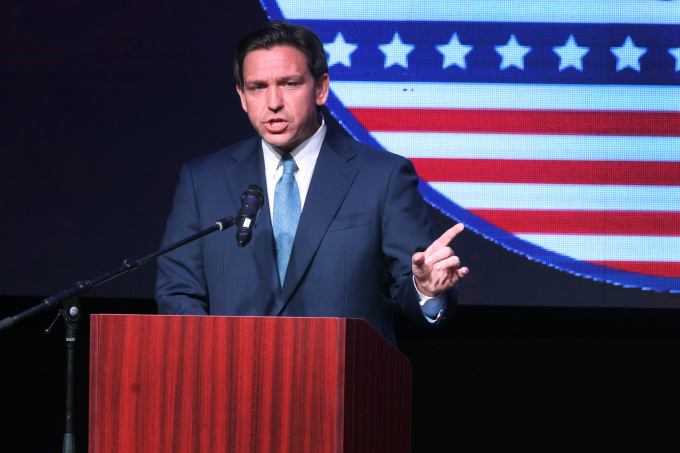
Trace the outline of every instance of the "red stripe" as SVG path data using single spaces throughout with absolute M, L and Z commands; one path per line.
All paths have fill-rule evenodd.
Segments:
M 378 131 L 423 132 L 512 133 L 535 134 L 600 135 L 675 136 L 680 135 L 680 112 L 602 111 L 532 110 L 457 109 L 359 108 L 350 108 L 351 113 L 370 132 Z
M 461 159 L 411 158 L 420 177 L 427 182 L 482 182 L 505 183 L 625 185 L 654 185 L 680 186 L 680 162 L 607 161 L 527 160 L 493 159 Z
M 676 278 L 680 278 L 680 262 L 635 262 L 613 261 L 590 261 L 591 263 L 604 266 L 615 269 L 632 272 L 645 275 L 650 275 L 659 277 Z
M 571 234 L 662 236 L 680 236 L 680 212 L 580 211 L 526 210 L 492 209 L 472 209 L 469 211 L 497 227 L 514 234 L 533 233 Z

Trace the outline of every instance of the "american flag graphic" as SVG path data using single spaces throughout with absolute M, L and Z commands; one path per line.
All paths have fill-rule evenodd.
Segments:
M 332 91 L 327 106 L 348 131 L 361 141 L 411 159 L 422 179 L 421 192 L 430 203 L 485 238 L 532 259 L 580 276 L 624 286 L 680 293 L 680 34 L 680 2 L 655 0 L 528 1 L 388 1 L 358 0 L 326 2 L 293 0 L 261 1 L 270 18 L 306 25 L 320 36 L 328 57 Z

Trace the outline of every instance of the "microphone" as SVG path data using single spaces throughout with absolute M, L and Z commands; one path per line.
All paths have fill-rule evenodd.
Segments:
M 252 237 L 252 232 L 256 225 L 257 218 L 264 202 L 264 195 L 262 189 L 256 185 L 249 185 L 241 196 L 241 206 L 236 218 L 236 224 L 237 228 L 236 233 L 237 246 L 243 247 L 249 243 Z

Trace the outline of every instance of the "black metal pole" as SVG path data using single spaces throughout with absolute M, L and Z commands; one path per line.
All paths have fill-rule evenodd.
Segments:
M 75 363 L 75 356 L 76 334 L 78 321 L 81 317 L 81 309 L 78 299 L 74 297 L 65 301 L 61 313 L 66 325 L 65 337 L 66 345 L 66 391 L 65 424 L 65 430 L 63 442 L 63 453 L 75 453 L 74 424 L 73 416 L 74 410 Z

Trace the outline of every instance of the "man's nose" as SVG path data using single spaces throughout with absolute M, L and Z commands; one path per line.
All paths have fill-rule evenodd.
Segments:
M 269 109 L 273 111 L 279 110 L 283 105 L 283 98 L 279 88 L 277 87 L 271 87 L 267 93 L 267 104 Z

